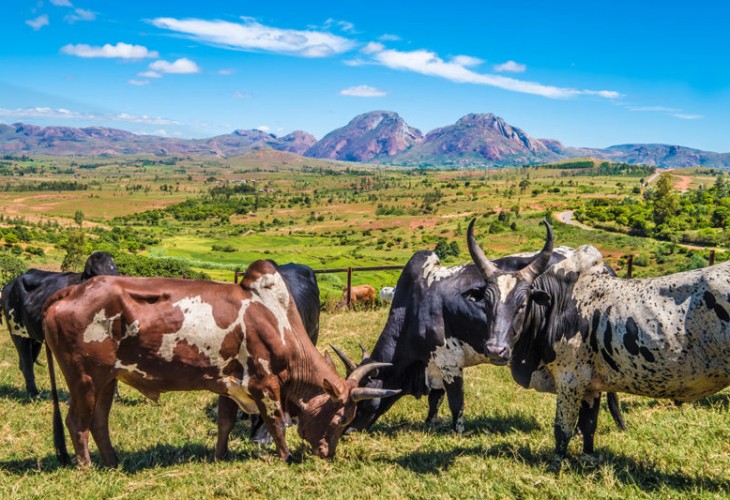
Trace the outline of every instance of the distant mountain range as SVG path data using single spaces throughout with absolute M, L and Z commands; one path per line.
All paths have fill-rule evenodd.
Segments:
M 373 111 L 356 117 L 346 125 L 327 134 L 319 141 L 308 132 L 298 131 L 281 137 L 258 130 L 237 130 L 229 134 L 203 139 L 184 139 L 135 134 L 126 131 L 101 127 L 42 127 L 20 123 L 9 125 L 0 124 L 0 154 L 76 155 L 80 156 L 140 154 L 173 155 L 235 156 L 262 149 L 272 149 L 315 158 L 409 166 L 508 166 L 563 161 L 571 158 L 590 157 L 612 161 L 674 168 L 691 166 L 730 167 L 730 153 L 708 152 L 676 145 L 652 144 L 629 144 L 613 146 L 604 149 L 567 147 L 556 139 L 537 139 L 493 114 L 467 114 L 454 124 L 433 130 L 424 136 L 421 131 L 408 125 L 397 113 L 386 111 Z

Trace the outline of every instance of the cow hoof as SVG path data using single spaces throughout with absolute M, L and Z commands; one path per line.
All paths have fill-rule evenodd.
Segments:
M 598 466 L 602 464 L 603 460 L 599 457 L 590 454 L 582 453 L 578 459 L 581 464 L 588 466 Z

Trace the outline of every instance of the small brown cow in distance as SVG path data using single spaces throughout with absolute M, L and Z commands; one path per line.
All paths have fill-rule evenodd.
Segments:
M 110 441 L 108 417 L 117 380 L 123 381 L 154 401 L 165 391 L 208 390 L 227 397 L 219 398 L 217 460 L 225 457 L 238 406 L 247 413 L 260 413 L 273 438 L 280 458 L 289 462 L 290 455 L 285 438 L 286 412 L 298 420 L 298 432 L 319 457 L 331 457 L 344 430 L 354 417 L 358 400 L 394 395 L 397 391 L 359 388 L 359 380 L 369 371 L 389 364 L 374 364 L 344 379 L 337 373 L 332 362 L 318 351 L 307 336 L 293 300 L 281 276 L 269 261 L 256 261 L 248 268 L 241 285 L 192 280 L 158 278 L 98 277 L 56 293 L 47 301 L 44 322 L 47 346 L 56 358 L 66 380 L 70 394 L 69 409 L 66 421 L 79 465 L 90 464 L 88 440 L 91 431 L 105 465 L 116 467 L 119 462 Z M 52 357 L 48 355 L 54 402 L 54 441 L 60 461 L 68 464 L 52 367 Z
M 367 285 L 361 285 L 350 287 L 350 306 L 353 307 L 356 305 L 362 305 L 366 307 L 374 307 L 376 292 L 373 286 L 365 284 Z M 347 301 L 347 287 L 344 288 L 342 297 L 339 303 L 337 304 L 336 309 L 341 309 L 348 306 Z

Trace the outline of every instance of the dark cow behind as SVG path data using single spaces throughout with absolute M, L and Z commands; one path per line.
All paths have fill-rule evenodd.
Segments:
M 657 278 L 629 280 L 618 278 L 609 274 L 598 249 L 583 245 L 573 254 L 536 277 L 520 272 L 507 277 L 492 267 L 474 240 L 471 225 L 468 239 L 473 256 L 493 291 L 484 304 L 503 321 L 491 323 L 487 333 L 492 340 L 491 355 L 508 356 L 513 377 L 521 386 L 558 393 L 554 433 L 557 454 L 565 457 L 569 442 L 577 426 L 583 436 L 583 453 L 592 454 L 601 392 L 616 391 L 658 398 L 669 398 L 680 402 L 700 399 L 730 386 L 730 263 Z M 500 281 L 511 285 L 496 293 Z M 548 248 L 552 243 L 552 234 L 548 226 Z
M 365 381 L 367 387 L 402 390 L 397 397 L 361 402 L 351 428 L 355 430 L 366 430 L 403 395 L 412 395 L 418 398 L 428 393 L 429 407 L 426 423 L 431 423 L 436 417 L 445 393 L 452 415 L 453 430 L 463 432 L 463 368 L 489 362 L 484 353 L 487 318 L 483 303 L 484 280 L 474 264 L 450 267 L 441 266 L 437 255 L 430 251 L 418 251 L 408 262 L 399 278 L 387 322 L 372 352 L 360 365 L 372 362 L 392 362 L 392 368 L 380 370 Z M 535 258 L 535 254 L 510 256 L 494 261 L 494 265 L 506 271 L 520 269 L 530 264 Z M 616 399 L 612 396 L 609 407 L 620 428 L 624 428 Z M 573 249 L 562 247 L 553 252 L 551 262 L 558 262 Z M 343 353 L 337 352 L 351 371 L 355 366 Z
M 320 294 L 316 275 L 310 267 L 302 264 L 291 263 L 280 265 L 270 260 L 282 277 L 294 301 L 308 337 L 316 345 L 318 337 L 320 322 Z M 254 442 L 262 444 L 271 442 L 271 436 L 265 426 L 262 418 L 258 415 L 251 415 L 251 438 Z
M 90 464 L 88 441 L 90 431 L 107 466 L 117 466 L 118 460 L 110 441 L 108 416 L 117 379 L 126 382 L 154 401 L 166 391 L 208 390 L 228 397 L 219 399 L 216 458 L 223 458 L 227 451 L 229 434 L 235 422 L 238 407 L 249 413 L 260 413 L 275 442 L 279 458 L 288 461 L 290 456 L 285 437 L 286 413 L 299 420 L 298 432 L 320 458 L 333 455 L 342 432 L 355 416 L 357 401 L 372 397 L 383 397 L 394 392 L 358 388 L 359 381 L 369 370 L 384 366 L 364 367 L 344 380 L 308 338 L 292 298 L 281 276 L 269 261 L 257 261 L 249 266 L 240 285 L 191 280 L 149 278 L 98 277 L 55 294 L 47 301 L 44 320 L 47 348 L 52 351 L 66 379 L 70 396 L 67 423 L 79 465 Z M 61 460 L 66 462 L 57 395 L 54 389 L 54 441 Z M 49 370 L 53 375 L 53 360 L 49 355 Z
M 117 275 L 118 271 L 111 255 L 106 252 L 97 251 L 88 256 L 83 273 L 65 272 L 61 273 L 32 269 L 6 284 L 0 297 L 0 305 L 13 341 L 19 356 L 19 366 L 25 380 L 27 394 L 32 397 L 39 394 L 35 382 L 34 365 L 39 355 L 44 338 L 42 328 L 42 309 L 45 302 L 51 295 L 68 286 L 75 285 L 98 275 Z

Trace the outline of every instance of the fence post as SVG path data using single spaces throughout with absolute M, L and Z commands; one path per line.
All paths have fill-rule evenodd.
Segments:
M 631 279 L 632 278 L 633 270 L 633 255 L 629 255 L 627 261 L 627 278 Z
M 713 266 L 715 261 L 715 251 L 714 249 L 710 251 L 709 258 L 709 266 Z
M 347 305 L 348 309 L 350 308 L 351 304 L 351 297 L 352 275 L 352 267 L 348 267 L 347 270 Z

